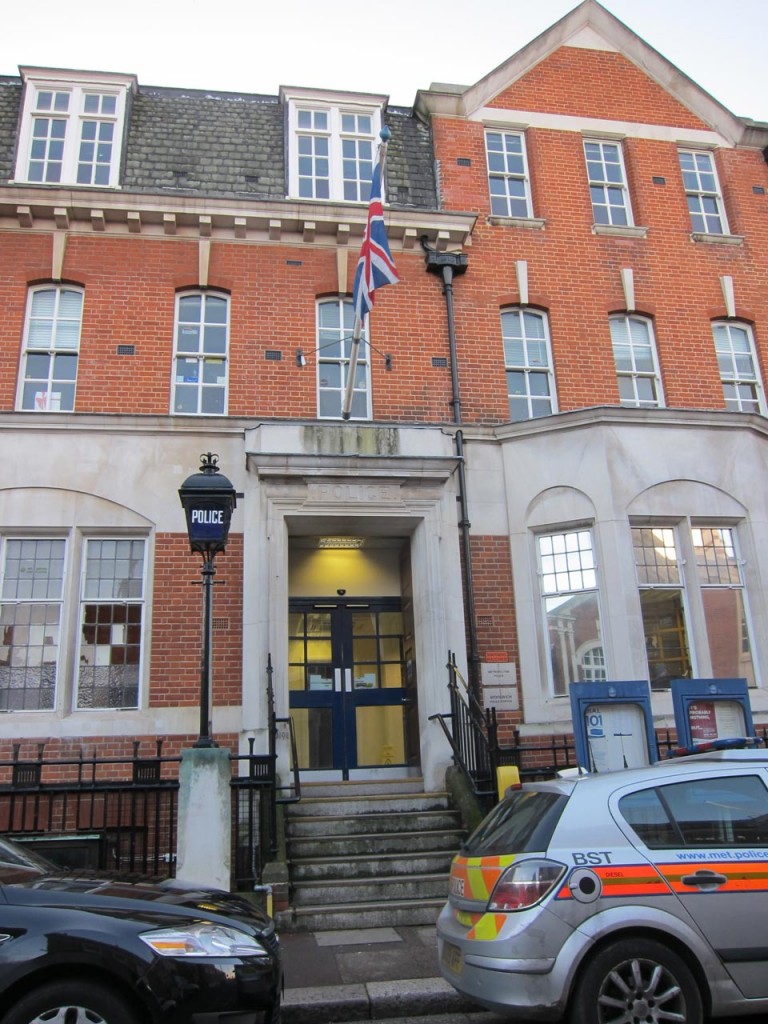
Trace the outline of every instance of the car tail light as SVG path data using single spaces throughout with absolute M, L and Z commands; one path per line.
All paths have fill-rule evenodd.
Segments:
M 566 870 L 565 865 L 545 859 L 532 859 L 515 863 L 509 867 L 499 879 L 491 895 L 488 905 L 488 911 L 509 912 L 526 909 L 541 901 L 555 886 Z

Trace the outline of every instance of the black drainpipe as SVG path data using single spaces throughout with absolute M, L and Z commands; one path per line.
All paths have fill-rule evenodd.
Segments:
M 456 452 L 458 459 L 458 477 L 460 512 L 460 527 L 465 569 L 465 586 L 468 623 L 468 660 L 469 686 L 476 698 L 480 696 L 478 647 L 477 640 L 474 589 L 466 481 L 463 432 L 460 428 L 462 422 L 461 405 L 456 348 L 455 325 L 453 303 L 453 277 L 465 273 L 468 265 L 468 254 L 455 252 L 441 252 L 429 246 L 426 237 L 421 237 L 421 244 L 424 251 L 427 271 L 442 277 L 447 313 L 452 389 L 453 422 L 460 427 L 455 433 Z

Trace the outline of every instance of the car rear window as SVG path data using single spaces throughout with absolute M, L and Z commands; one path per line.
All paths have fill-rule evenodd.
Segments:
M 478 827 L 463 846 L 463 854 L 471 856 L 496 855 L 507 853 L 542 852 L 546 850 L 551 840 L 553 832 L 567 801 L 567 796 L 553 792 L 517 790 L 500 802 Z

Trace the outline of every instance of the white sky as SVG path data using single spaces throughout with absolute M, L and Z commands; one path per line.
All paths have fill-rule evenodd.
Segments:
M 0 18 L 0 74 L 15 75 L 21 65 L 136 73 L 140 84 L 273 94 L 283 85 L 383 93 L 396 105 L 412 105 L 417 90 L 438 81 L 471 85 L 576 6 L 578 0 L 381 0 L 189 0 L 130 0 L 119 6 L 100 0 L 5 0 Z M 768 32 L 768 0 L 603 0 L 609 10 L 734 113 L 768 122 L 768 78 L 765 55 Z

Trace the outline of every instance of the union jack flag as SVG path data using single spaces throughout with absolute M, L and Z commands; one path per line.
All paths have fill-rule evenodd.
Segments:
M 399 279 L 389 248 L 383 216 L 383 210 L 381 198 L 381 162 L 374 167 L 371 185 L 368 218 L 356 271 L 353 290 L 353 300 L 354 310 L 361 323 L 374 304 L 374 292 L 376 288 L 398 283 Z

